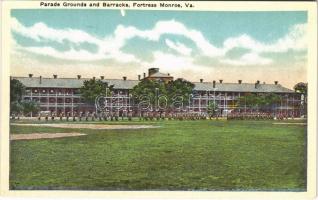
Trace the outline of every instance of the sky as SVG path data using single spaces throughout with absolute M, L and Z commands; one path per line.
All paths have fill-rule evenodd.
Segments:
M 307 82 L 307 12 L 299 11 L 243 12 L 185 11 L 116 10 L 34 9 L 22 10 L 11 10 L 11 76 L 27 76 L 30 72 L 36 76 L 51 77 L 54 73 L 61 77 L 75 77 L 80 74 L 84 77 L 98 77 L 102 75 L 106 78 L 120 78 L 125 75 L 129 79 L 137 79 L 138 74 L 142 74 L 152 67 L 160 68 L 161 72 L 170 74 L 176 78 L 184 78 L 190 81 L 197 81 L 201 78 L 210 82 L 221 79 L 225 82 L 237 82 L 237 80 L 253 83 L 257 80 L 268 83 L 272 83 L 277 80 L 284 86 L 291 88 L 298 82 Z

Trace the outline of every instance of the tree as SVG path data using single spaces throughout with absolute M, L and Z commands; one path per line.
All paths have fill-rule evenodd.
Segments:
M 132 90 L 132 94 L 134 98 L 135 103 L 139 103 L 148 99 L 150 104 L 153 106 L 157 105 L 157 101 L 160 95 L 162 95 L 166 96 L 167 94 L 166 88 L 164 83 L 162 82 L 155 81 L 146 79 L 142 79 L 138 84 L 139 85 L 134 86 Z
M 168 82 L 166 86 L 167 94 L 168 94 L 169 104 L 171 104 L 173 100 L 173 98 L 177 95 L 183 99 L 183 104 L 187 104 L 189 100 L 189 96 L 191 95 L 195 85 L 192 83 L 186 80 L 180 78 L 173 81 Z
M 10 102 L 16 102 L 14 101 L 20 102 L 22 99 L 22 97 L 25 92 L 25 87 L 19 80 L 13 79 L 11 80 L 10 81 Z
M 10 112 L 13 113 L 17 114 L 23 111 L 23 106 L 21 105 L 22 97 L 25 92 L 25 87 L 20 81 L 15 79 L 11 79 L 10 82 Z
M 107 96 L 108 95 L 109 95 L 111 90 L 113 89 L 113 86 L 108 86 L 108 83 L 103 81 L 94 79 L 89 79 L 91 80 L 86 80 L 83 85 L 80 89 L 81 96 L 82 96 L 87 103 L 94 103 L 96 98 L 101 95 L 105 95 L 106 91 L 106 88 L 109 88 Z
M 23 107 L 21 103 L 17 101 L 12 101 L 14 102 L 10 102 L 10 113 L 16 115 L 22 112 L 23 111 Z
M 270 110 L 281 101 L 281 96 L 278 95 L 273 93 L 261 93 L 257 95 L 256 103 L 258 108 L 262 110 Z
M 257 94 L 253 93 L 248 93 L 245 95 L 240 97 L 238 104 L 241 106 L 247 106 L 254 109 L 268 109 L 274 105 L 280 102 L 281 98 L 279 95 L 272 93 L 261 93 Z
M 301 104 L 301 114 L 305 114 L 306 116 L 307 112 L 307 98 L 308 84 L 306 83 L 301 82 L 297 83 L 294 87 L 295 92 L 299 93 L 303 96 L 302 98 L 303 100 Z
M 210 100 L 208 103 L 207 111 L 210 117 L 216 117 L 214 116 L 218 113 L 219 107 L 218 109 L 218 104 L 217 104 L 213 101 Z
M 39 110 L 39 104 L 37 102 L 33 101 L 21 101 L 20 105 L 22 106 L 23 114 L 26 115 L 27 115 L 33 112 L 38 112 Z
M 249 107 L 254 108 L 257 106 L 257 100 L 258 102 L 257 98 L 258 98 L 256 94 L 252 93 L 249 93 L 245 94 L 246 95 L 240 97 L 238 100 L 239 107 L 240 106 L 245 106 Z
M 305 96 L 307 95 L 307 91 L 308 85 L 307 83 L 300 82 L 298 83 L 294 86 L 295 93 L 296 92 L 306 95 Z
M 265 98 L 265 105 L 266 107 L 270 107 L 272 109 L 280 103 L 282 97 L 274 93 L 270 93 L 266 95 Z

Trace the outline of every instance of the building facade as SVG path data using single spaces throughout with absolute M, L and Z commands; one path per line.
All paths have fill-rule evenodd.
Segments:
M 254 83 L 244 83 L 241 79 L 236 83 L 224 83 L 222 80 L 210 82 L 206 82 L 202 79 L 198 82 L 192 82 L 195 86 L 188 104 L 179 112 L 187 112 L 205 114 L 208 112 L 208 103 L 211 101 L 218 105 L 219 111 L 221 115 L 225 116 L 231 113 L 242 113 L 255 112 L 256 110 L 245 104 L 237 102 L 249 94 L 260 94 L 273 93 L 279 95 L 281 101 L 266 111 L 272 114 L 281 114 L 288 117 L 299 117 L 303 114 L 301 112 L 302 98 L 300 94 L 282 86 L 276 81 L 272 84 L 256 82 Z M 35 77 L 31 74 L 27 77 L 10 77 L 19 80 L 26 88 L 26 93 L 23 97 L 24 100 L 29 100 L 38 102 L 40 106 L 40 111 L 49 111 L 58 115 L 61 113 L 77 113 L 96 112 L 96 106 L 85 103 L 80 94 L 80 90 L 85 80 L 90 80 L 87 78 L 83 78 L 79 75 L 73 78 L 59 78 L 56 74 L 51 78 L 46 78 L 41 76 Z M 130 91 L 143 79 L 158 81 L 166 83 L 173 80 L 173 76 L 159 72 L 159 68 L 149 68 L 147 77 L 145 72 L 143 78 L 139 74 L 137 80 L 128 80 L 126 76 L 121 79 L 104 79 L 104 75 L 98 78 L 107 83 L 113 86 L 112 95 L 107 98 L 105 107 L 107 111 L 115 111 L 120 112 L 120 116 L 124 113 L 131 112 L 138 113 L 138 105 L 134 105 Z

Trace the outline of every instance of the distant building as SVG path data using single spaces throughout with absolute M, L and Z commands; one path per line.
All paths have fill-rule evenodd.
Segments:
M 244 83 L 241 79 L 236 83 L 224 83 L 223 80 L 209 82 L 205 82 L 201 78 L 199 82 L 193 82 L 195 86 L 191 99 L 189 99 L 189 103 L 184 111 L 200 113 L 207 113 L 208 101 L 214 101 L 218 106 L 221 114 L 225 115 L 230 112 L 249 112 L 252 110 L 246 105 L 242 106 L 238 106 L 237 102 L 239 98 L 251 93 L 259 94 L 266 93 L 273 93 L 277 94 L 281 97 L 281 101 L 271 112 L 283 114 L 287 116 L 300 116 L 301 95 L 281 85 L 276 80 L 273 84 L 261 83 L 257 81 L 254 83 Z M 58 114 L 61 113 L 95 112 L 95 105 L 87 105 L 81 97 L 79 89 L 83 86 L 83 82 L 90 79 L 83 78 L 79 75 L 74 78 L 58 78 L 57 74 L 50 78 L 46 78 L 41 76 L 35 77 L 31 74 L 27 77 L 11 77 L 20 81 L 26 86 L 26 93 L 22 99 L 35 101 L 39 102 L 41 111 L 50 111 Z M 137 85 L 142 79 L 139 74 L 138 80 L 128 80 L 126 76 L 121 79 L 105 79 L 102 75 L 99 79 L 108 83 L 108 85 L 113 85 L 114 89 L 112 95 L 112 102 L 110 109 L 119 109 L 121 113 L 131 110 L 136 110 L 136 105 L 133 104 L 130 93 L 133 87 Z M 168 74 L 161 73 L 158 68 L 150 68 L 147 77 L 145 73 L 143 79 L 159 81 L 166 83 L 173 80 L 173 77 Z

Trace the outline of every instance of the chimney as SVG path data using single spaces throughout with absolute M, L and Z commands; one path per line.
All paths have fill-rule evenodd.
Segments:
M 200 79 L 201 84 L 203 81 L 203 79 Z
M 221 79 L 219 81 L 222 85 L 223 80 Z
M 279 84 L 278 83 L 278 81 L 274 81 L 275 85 Z
M 215 88 L 216 82 L 217 81 L 213 80 L 213 88 Z
M 138 75 L 138 80 L 142 79 L 141 78 L 141 75 Z
M 143 73 L 143 78 L 146 78 L 146 73 Z
M 39 82 L 41 85 L 42 81 L 42 76 L 39 76 Z
M 257 89 L 259 84 L 260 84 L 260 81 L 258 79 L 255 84 L 255 89 Z
M 32 78 L 33 76 L 33 74 L 29 74 L 29 78 Z
M 126 81 L 127 79 L 127 77 L 125 76 L 123 76 L 123 80 Z
M 80 79 L 81 79 L 81 75 L 77 75 L 77 78 Z
M 104 76 L 100 76 L 100 79 L 103 80 L 104 80 Z
M 242 82 L 242 80 L 238 80 L 238 83 L 241 84 Z
M 170 76 L 170 73 L 168 73 L 168 76 Z
M 57 79 L 57 75 L 54 74 L 53 77 L 55 79 Z

